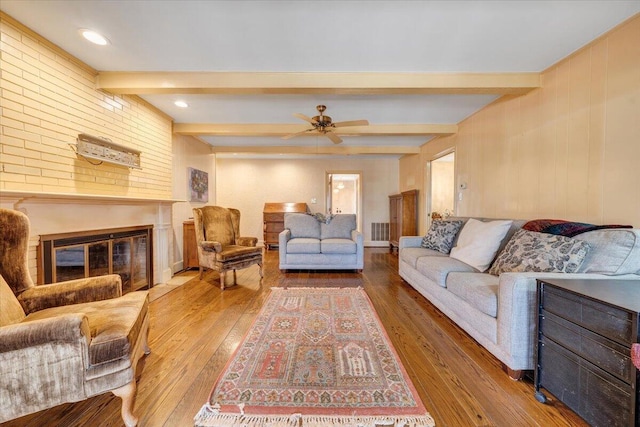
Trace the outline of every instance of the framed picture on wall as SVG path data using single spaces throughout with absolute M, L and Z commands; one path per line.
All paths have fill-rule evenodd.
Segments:
M 188 167 L 188 190 L 190 197 L 190 202 L 202 202 L 204 203 L 208 202 L 208 173 L 194 168 Z

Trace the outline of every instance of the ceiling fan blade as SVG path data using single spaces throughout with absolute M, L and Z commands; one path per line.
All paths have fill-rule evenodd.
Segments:
M 299 118 L 312 124 L 317 124 L 319 123 L 315 120 L 303 114 L 299 113 L 294 113 L 293 116 Z
M 291 139 L 291 138 L 316 130 L 313 128 L 309 129 L 302 131 L 291 134 L 283 136 L 282 139 L 286 139 L 284 140 Z
M 352 120 L 354 121 L 349 121 L 337 122 L 332 125 L 335 127 L 356 126 L 362 126 L 369 125 L 369 122 L 366 120 Z
M 335 144 L 338 144 L 342 142 L 342 140 L 339 136 L 332 132 L 328 131 L 324 134 Z

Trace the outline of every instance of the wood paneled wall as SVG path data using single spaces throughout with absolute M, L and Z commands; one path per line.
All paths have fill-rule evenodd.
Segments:
M 172 120 L 137 97 L 114 95 L 96 90 L 96 72 L 43 38 L 0 12 L 0 72 L 0 134 L 1 138 L 0 177 L 0 189 L 54 193 L 90 194 L 131 196 L 145 198 L 170 198 L 172 189 L 171 146 Z M 76 156 L 71 146 L 80 132 L 107 137 L 117 143 L 141 151 L 141 171 L 104 163 L 97 166 Z
M 459 132 L 455 135 L 436 139 L 425 144 L 418 155 L 403 157 L 400 162 L 402 191 L 411 187 L 403 185 L 414 175 L 415 189 L 428 188 L 428 177 L 423 177 L 426 163 L 447 148 L 456 147 L 456 182 L 466 182 L 468 186 L 457 205 L 457 215 L 503 218 L 556 218 L 597 223 L 624 223 L 640 227 L 640 15 L 636 15 L 615 29 L 543 72 L 543 87 L 522 96 L 503 97 L 459 124 Z M 421 233 L 426 220 L 420 215 Z M 417 162 L 421 170 L 411 170 Z M 422 207 L 427 202 L 421 197 Z

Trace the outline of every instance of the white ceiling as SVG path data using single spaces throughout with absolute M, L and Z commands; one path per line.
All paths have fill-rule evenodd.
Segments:
M 506 1 L 205 1 L 133 1 L 127 0 L 107 1 L 1 0 L 0 9 L 89 65 L 99 71 L 303 72 L 310 73 L 362 72 L 371 73 L 503 73 L 540 72 L 640 11 L 640 1 Z M 371 124 L 456 124 L 495 99 L 500 94 L 399 94 L 337 95 L 328 90 L 322 93 L 278 94 L 141 94 L 143 98 L 173 118 L 176 123 L 246 124 L 273 123 L 305 124 L 290 114 L 316 115 L 315 105 L 325 104 L 334 121 L 368 119 Z M 285 141 L 273 136 L 201 136 L 213 146 L 253 146 L 334 145 L 327 139 L 300 137 Z M 343 136 L 345 146 L 420 146 L 434 135 L 404 136 L 373 136 Z M 103 47 L 93 46 L 78 36 L 79 28 L 94 29 L 106 36 L 112 44 Z M 189 108 L 181 110 L 172 104 L 177 98 L 187 101 Z

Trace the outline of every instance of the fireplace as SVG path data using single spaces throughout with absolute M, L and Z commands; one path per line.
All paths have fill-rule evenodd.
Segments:
M 153 284 L 153 225 L 140 226 L 67 233 L 40 236 L 40 244 L 37 251 L 38 283 L 46 284 L 81 278 L 112 274 L 120 274 L 124 293 L 146 287 L 150 288 Z

